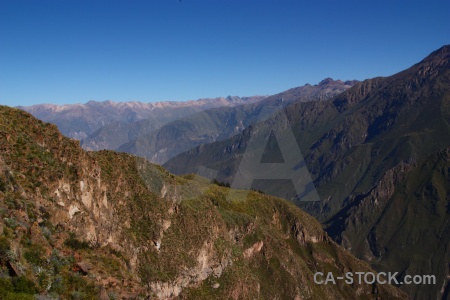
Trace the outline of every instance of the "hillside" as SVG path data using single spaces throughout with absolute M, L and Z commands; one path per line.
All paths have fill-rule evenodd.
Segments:
M 0 298 L 5 299 L 34 299 L 34 294 L 65 299 L 132 299 L 147 297 L 165 299 L 169 298 L 202 299 L 284 298 L 309 299 L 406 299 L 405 294 L 390 285 L 315 285 L 311 276 L 317 271 L 332 272 L 337 276 L 349 271 L 371 271 L 370 267 L 335 244 L 313 218 L 285 200 L 253 192 L 247 197 L 245 191 L 235 191 L 209 183 L 206 179 L 192 176 L 178 177 L 142 159 L 109 151 L 87 152 L 80 148 L 79 142 L 63 137 L 54 125 L 45 123 L 20 110 L 0 106 L 0 230 L 2 234 L 0 241 Z
M 448 178 L 445 173 L 439 176 L 430 174 L 419 180 L 417 175 L 397 175 L 404 179 L 391 185 L 382 184 L 394 173 L 412 169 L 411 174 L 415 174 L 428 162 L 443 155 L 450 145 L 450 46 L 444 46 L 411 68 L 389 77 L 369 79 L 356 85 L 329 101 L 305 103 L 293 103 L 283 110 L 290 124 L 277 123 L 277 117 L 247 128 L 241 134 L 227 140 L 197 147 L 179 155 L 165 164 L 167 169 L 178 174 L 197 172 L 200 166 L 216 170 L 218 181 L 232 183 L 247 146 L 252 141 L 262 132 L 269 138 L 271 132 L 278 129 L 292 128 L 306 164 L 298 163 L 309 170 L 321 201 L 312 203 L 302 202 L 290 181 L 255 181 L 253 188 L 291 200 L 324 223 L 329 233 L 355 255 L 368 261 L 379 270 L 401 268 L 402 274 L 425 274 L 430 271 L 439 277 L 438 286 L 403 287 L 413 298 L 428 299 L 444 298 L 449 288 L 449 243 Z M 265 150 L 265 157 L 270 163 L 280 159 L 279 149 L 271 141 Z M 446 160 L 430 168 L 444 172 Z M 385 203 L 376 208 L 364 203 L 368 201 Z M 394 259 L 401 259 L 402 263 L 394 263 Z M 447 210 L 435 207 L 445 206 Z M 434 220 L 427 223 L 427 217 Z M 436 254 L 429 258 L 429 253 Z
M 430 156 L 427 160 L 412 164 L 402 163 L 387 172 L 377 185 L 366 194 L 349 196 L 347 205 L 338 213 L 326 223 L 327 232 L 336 240 L 358 257 L 367 261 L 377 270 L 401 272 L 400 279 L 409 274 L 434 274 L 442 280 L 436 285 L 421 285 L 404 287 L 407 291 L 418 299 L 437 298 L 446 299 L 450 298 L 450 285 L 448 280 L 450 256 L 450 226 L 449 222 L 450 210 L 450 147 Z

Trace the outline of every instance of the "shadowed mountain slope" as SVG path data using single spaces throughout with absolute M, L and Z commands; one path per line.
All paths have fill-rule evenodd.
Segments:
M 219 181 L 232 183 L 247 146 L 259 133 L 264 132 L 268 141 L 271 130 L 288 126 L 292 129 L 312 178 L 322 201 L 311 203 L 302 202 L 289 180 L 254 182 L 253 188 L 291 200 L 324 222 L 329 232 L 357 256 L 371 261 L 376 268 L 382 270 L 399 267 L 404 274 L 426 274 L 431 270 L 438 278 L 438 285 L 433 286 L 403 287 L 417 299 L 443 297 L 448 290 L 449 262 L 448 253 L 450 236 L 448 232 L 448 184 L 446 172 L 438 180 L 436 176 L 425 177 L 420 182 L 415 175 L 403 175 L 406 179 L 391 186 L 386 185 L 377 190 L 381 183 L 393 173 L 408 169 L 416 170 L 434 158 L 443 155 L 450 145 L 450 46 L 445 46 L 432 53 L 421 62 L 404 71 L 389 77 L 369 79 L 356 85 L 329 101 L 305 103 L 293 103 L 283 110 L 290 124 L 278 123 L 276 117 L 247 128 L 239 135 L 227 140 L 194 148 L 176 157 L 165 164 L 168 169 L 177 174 L 196 173 L 201 166 L 217 170 L 217 177 Z M 390 206 L 392 201 L 399 206 L 386 209 L 375 209 L 370 206 L 358 206 L 376 190 Z M 275 161 L 279 154 L 270 141 L 264 157 Z M 406 185 L 405 195 L 400 198 L 391 198 Z M 434 216 L 433 222 L 415 222 L 416 215 L 425 220 Z M 394 212 L 401 215 L 402 225 L 392 218 Z M 447 207 L 436 214 L 432 204 Z M 440 192 L 424 192 L 421 184 Z M 436 170 L 445 170 L 446 161 L 441 161 Z M 361 225 L 356 226 L 350 222 L 357 219 L 359 215 Z M 403 263 L 389 265 L 401 256 Z M 415 251 L 413 245 L 424 249 Z M 413 214 L 408 207 L 416 207 Z M 432 258 L 425 253 L 436 253 Z M 399 237 L 409 237 L 408 242 Z M 428 230 L 434 231 L 432 235 L 427 234 Z M 382 237 L 392 237 L 389 241 Z M 420 240 L 423 244 L 413 244 Z
M 162 164 L 179 154 L 196 146 L 226 139 L 231 137 L 237 134 L 250 125 L 256 122 L 259 115 L 264 107 L 274 105 L 285 106 L 293 102 L 325 101 L 332 98 L 354 85 L 357 81 L 348 81 L 334 80 L 328 78 L 316 85 L 307 85 L 290 89 L 286 91 L 269 97 L 256 103 L 247 104 L 231 107 L 222 107 L 203 111 L 185 118 L 180 119 L 170 122 L 158 129 L 147 134 L 141 134 L 131 141 L 117 148 L 118 151 L 125 152 L 144 157 L 155 163 Z

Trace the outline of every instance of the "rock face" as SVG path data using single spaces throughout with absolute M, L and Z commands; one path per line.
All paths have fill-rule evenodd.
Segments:
M 110 151 L 86 152 L 81 149 L 78 142 L 61 136 L 54 125 L 44 123 L 19 110 L 0 106 L 0 222 L 3 234 L 0 238 L 1 298 L 15 299 L 19 296 L 32 299 L 34 294 L 53 298 L 98 299 L 174 298 L 203 299 L 294 298 L 348 299 L 375 298 L 404 299 L 407 295 L 390 285 L 318 285 L 313 282 L 314 272 L 332 272 L 338 277 L 349 271 L 371 271 L 370 267 L 336 245 L 321 228 L 317 221 L 287 201 L 254 192 L 234 191 L 229 198 L 231 189 L 212 184 L 206 179 L 192 176 L 176 177 L 158 166 L 127 154 L 120 154 Z
M 430 274 L 437 276 L 437 285 L 416 285 L 407 287 L 410 294 L 422 299 L 433 298 L 437 295 L 442 299 L 448 298 L 450 286 L 449 280 L 450 244 L 449 218 L 450 182 L 450 147 L 433 155 L 424 161 L 412 164 L 402 163 L 387 172 L 374 188 L 367 194 L 349 197 L 348 204 L 335 216 L 327 222 L 327 229 L 328 233 L 358 257 L 370 262 L 375 269 L 389 271 L 402 271 L 399 277 L 402 281 L 405 275 Z
M 280 180 L 255 182 L 252 188 L 291 200 L 323 222 L 332 236 L 359 257 L 367 260 L 378 270 L 396 270 L 404 274 L 435 274 L 438 278 L 438 285 L 432 286 L 403 287 L 412 297 L 433 299 L 448 297 L 448 267 L 450 259 L 443 249 L 449 249 L 448 223 L 450 211 L 440 208 L 448 200 L 446 172 L 442 176 L 434 175 L 417 182 L 417 170 L 450 147 L 450 46 L 446 45 L 430 54 L 427 58 L 408 69 L 389 77 L 369 79 L 359 83 L 329 101 L 301 103 L 295 102 L 287 106 L 284 111 L 304 158 L 294 166 L 307 166 L 322 201 L 311 204 L 302 202 L 302 195 L 297 193 L 290 182 Z M 168 170 L 177 174 L 194 173 L 202 166 L 218 171 L 216 178 L 219 182 L 232 183 L 248 145 L 261 132 L 270 132 L 275 128 L 285 129 L 287 124 L 280 124 L 275 117 L 245 129 L 242 133 L 229 139 L 197 147 L 181 154 L 164 164 Z M 267 135 L 266 162 L 277 162 L 278 151 Z M 425 192 L 422 185 L 428 186 L 431 191 Z M 407 235 L 414 243 L 403 240 Z M 394 257 L 403 262 L 396 265 Z M 437 253 L 432 259 L 429 253 Z M 419 239 L 422 245 L 417 249 Z M 425 234 L 430 231 L 437 233 Z

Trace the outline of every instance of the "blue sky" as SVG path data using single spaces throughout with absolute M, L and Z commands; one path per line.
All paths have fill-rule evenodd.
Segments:
M 307 83 L 315 84 L 327 76 L 336 79 L 362 79 L 393 74 L 414 64 L 434 50 L 450 42 L 450 1 L 331 1 L 199 0 L 95 1 L 73 0 L 40 1 L 0 0 L 0 103 L 12 106 L 42 103 L 83 103 L 90 100 L 141 101 L 183 100 L 232 95 L 246 96 L 272 94 Z

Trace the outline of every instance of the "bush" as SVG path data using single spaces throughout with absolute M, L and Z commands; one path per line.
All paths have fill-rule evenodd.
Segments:
M 31 293 L 18 292 L 14 285 L 12 284 L 10 279 L 8 278 L 1 278 L 0 276 L 0 299 L 5 300 L 33 300 L 34 298 L 33 293 L 34 295 L 34 291 Z
M 231 187 L 229 183 L 221 182 L 216 179 L 215 178 L 212 182 L 212 183 L 217 185 L 220 186 L 226 187 L 229 188 Z
M 11 292 L 15 289 L 14 288 L 11 282 L 8 278 L 1 278 L 0 276 L 0 299 L 4 299 L 7 293 Z
M 0 264 L 5 264 L 8 259 L 8 252 L 10 249 L 10 244 L 8 240 L 4 237 L 1 237 L 0 240 Z
M 97 299 L 99 291 L 97 287 L 92 283 L 77 275 L 68 273 L 62 273 L 62 279 L 64 281 L 60 284 L 63 289 L 58 291 L 56 289 L 55 292 L 58 292 L 62 299 L 84 299 L 82 300 L 89 299 Z
M 19 225 L 15 218 L 13 217 L 9 218 L 4 218 L 5 224 L 9 227 L 13 229 L 14 229 Z
M 44 250 L 41 246 L 35 245 L 31 245 L 28 250 L 27 249 L 24 253 L 24 258 L 30 263 L 37 266 L 41 266 L 45 265 L 45 254 Z
M 33 295 L 38 292 L 37 288 L 34 282 L 30 280 L 23 276 L 18 276 L 20 277 L 13 278 L 12 281 L 14 287 L 14 291 L 18 293 L 21 293 Z
M 5 181 L 0 177 L 0 192 L 4 192 L 6 191 L 7 185 Z
M 81 241 L 76 238 L 74 233 L 70 233 L 69 236 L 69 238 L 65 240 L 64 245 L 71 248 L 75 250 L 86 249 L 87 249 L 91 248 L 88 242 Z

